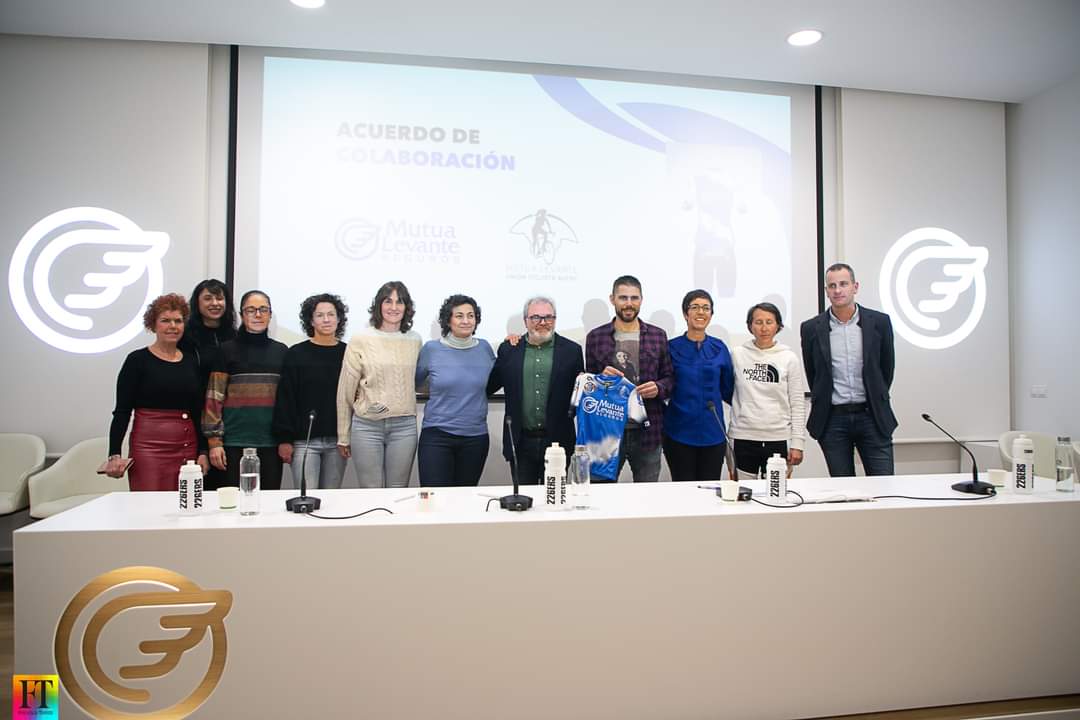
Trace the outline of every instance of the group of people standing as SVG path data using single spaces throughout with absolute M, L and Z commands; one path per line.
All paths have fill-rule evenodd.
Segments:
M 629 463 L 635 481 L 657 481 L 663 453 L 674 481 L 721 480 L 726 456 L 729 474 L 760 475 L 769 456 L 779 452 L 792 467 L 802 461 L 807 426 L 805 365 L 812 397 L 808 431 L 821 443 L 831 475 L 853 474 L 856 447 L 869 474 L 892 474 L 891 434 L 896 424 L 887 400 L 893 372 L 892 331 L 888 316 L 854 304 L 858 286 L 850 266 L 837 264 L 825 274 L 831 309 L 802 324 L 802 358 L 775 339 L 784 324 L 778 307 L 762 302 L 748 309 L 746 320 L 752 339 L 732 350 L 708 332 L 715 307 L 707 290 L 692 290 L 682 300 L 686 332 L 670 341 L 663 330 L 640 319 L 642 283 L 629 274 L 615 279 L 610 298 L 615 317 L 587 334 L 585 347 L 557 333 L 554 299 L 530 297 L 523 306 L 524 336 L 509 336 L 496 351 L 475 335 L 482 311 L 474 298 L 456 293 L 445 299 L 438 314 L 441 338 L 424 343 L 412 326 L 416 307 L 405 284 L 395 281 L 381 285 L 368 309 L 368 324 L 344 344 L 348 308 L 336 294 L 316 294 L 303 301 L 298 316 L 309 339 L 289 348 L 268 336 L 273 311 L 269 294 L 259 290 L 244 292 L 236 312 L 229 289 L 217 279 L 199 282 L 188 301 L 176 293 L 159 297 L 147 308 L 143 323 L 155 341 L 128 355 L 118 377 L 106 472 L 119 478 L 127 471 L 132 491 L 175 489 L 178 466 L 191 459 L 202 465 L 208 489 L 237 484 L 242 448 L 256 447 L 261 461 L 263 488 L 279 489 L 284 462 L 318 489 L 340 488 L 350 458 L 361 488 L 408 486 L 415 457 L 421 486 L 477 485 L 488 455 L 488 396 L 503 389 L 506 403 L 503 449 L 524 485 L 541 481 L 546 447 L 558 442 L 570 458 L 576 439 L 570 396 L 581 372 L 626 377 L 645 404 L 645 421 L 627 421 L 620 446 L 618 470 Z M 418 390 L 428 397 L 419 434 L 416 423 Z M 119 453 L 133 413 L 129 461 Z M 724 403 L 731 406 L 730 426 L 724 420 Z
M 280 489 L 284 463 L 318 489 L 339 488 L 351 457 L 360 487 L 407 487 L 417 453 L 422 482 L 427 485 L 478 484 L 488 450 L 486 387 L 495 356 L 487 342 L 473 336 L 481 314 L 475 299 L 460 294 L 447 298 L 439 312 L 443 338 L 424 344 L 412 327 L 415 305 L 404 283 L 394 281 L 380 287 L 368 309 L 369 324 L 344 344 L 348 307 L 334 294 L 317 294 L 303 301 L 298 318 L 308 339 L 289 348 L 268 336 L 273 310 L 268 293 L 256 289 L 243 294 L 237 314 L 227 288 L 217 279 L 199 283 L 189 301 L 176 294 L 160 296 L 147 308 L 143 324 L 156 337 L 149 347 L 129 354 L 118 377 L 106 472 L 119 478 L 127 471 L 131 490 L 175 489 L 178 467 L 189 459 L 203 467 L 206 489 L 238 484 L 239 463 L 243 448 L 255 448 L 260 459 L 262 487 Z M 430 391 L 421 434 L 416 433 L 416 387 Z M 129 458 L 120 457 L 123 440 L 134 412 Z
M 628 422 L 622 441 L 620 464 L 629 463 L 635 482 L 658 480 L 662 455 L 666 458 L 672 481 L 713 481 L 722 479 L 725 460 L 731 449 L 734 460 L 728 459 L 728 477 L 735 477 L 736 469 L 757 478 L 770 455 L 778 451 L 792 466 L 802 462 L 806 411 L 802 367 L 796 354 L 774 339 L 783 325 L 780 309 L 766 301 L 750 307 L 745 320 L 753 339 L 731 351 L 721 339 L 708 334 L 714 311 L 713 298 L 706 290 L 691 290 L 681 300 L 686 332 L 670 341 L 662 329 L 639 319 L 643 296 L 641 282 L 631 275 L 615 279 L 610 300 L 615 312 L 613 320 L 592 330 L 586 337 L 585 364 L 587 372 L 626 375 L 622 367 L 632 368 L 637 375 L 630 377 L 646 407 L 647 423 Z M 725 422 L 724 403 L 731 406 L 730 426 Z

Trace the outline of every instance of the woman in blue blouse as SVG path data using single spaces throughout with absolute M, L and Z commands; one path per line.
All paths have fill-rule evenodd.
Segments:
M 734 384 L 734 374 L 731 356 L 724 342 L 705 333 L 714 315 L 711 294 L 699 288 L 686 294 L 681 304 L 687 327 L 686 333 L 669 341 L 669 349 L 675 375 L 674 391 L 665 410 L 663 448 L 673 481 L 718 481 L 724 479 L 721 473 L 727 446 L 724 426 L 723 403 L 731 403 Z
M 420 486 L 475 486 L 479 482 L 489 449 L 487 426 L 487 381 L 494 363 L 494 354 L 487 341 L 473 337 L 481 316 L 476 300 L 466 295 L 454 294 L 444 301 L 438 315 L 443 338 L 427 342 L 420 351 L 415 378 L 417 388 L 428 385 L 429 398 L 426 404 L 418 446 L 418 471 Z

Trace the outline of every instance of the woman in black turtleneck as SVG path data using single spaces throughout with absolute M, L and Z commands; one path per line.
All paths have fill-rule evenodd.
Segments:
M 292 346 L 285 354 L 274 408 L 273 428 L 278 444 L 278 454 L 282 461 L 291 465 L 294 487 L 300 487 L 300 472 L 304 473 L 309 487 L 321 489 L 340 488 L 346 467 L 346 458 L 338 451 L 337 404 L 338 381 L 346 347 L 340 340 L 347 325 L 347 307 L 338 295 L 324 293 L 311 296 L 303 301 L 299 315 L 301 326 L 310 339 Z
M 212 277 L 197 284 L 191 294 L 189 305 L 192 311 L 187 323 L 180 347 L 196 361 L 200 382 L 200 397 L 205 398 L 210 372 L 220 355 L 222 345 L 236 337 L 236 314 L 231 293 L 225 283 Z M 205 488 L 213 491 L 225 484 L 225 472 L 211 466 L 204 480 Z

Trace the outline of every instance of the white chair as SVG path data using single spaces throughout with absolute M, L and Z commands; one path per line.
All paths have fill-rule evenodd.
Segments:
M 1035 452 L 1034 456 L 1035 474 L 1040 477 L 1055 477 L 1056 460 L 1055 456 L 1056 444 L 1056 437 L 1042 433 L 1025 431 L 1007 431 L 1000 436 L 998 442 L 999 452 L 1003 468 L 1011 472 L 1013 460 L 1012 453 L 1013 441 L 1020 435 L 1024 435 L 1032 440 Z
M 35 435 L 16 433 L 0 433 L 0 516 L 9 515 L 29 507 L 28 482 L 29 476 L 44 468 L 46 456 L 46 447 L 44 441 Z
M 30 478 L 29 483 L 30 505 L 30 515 L 35 518 L 46 518 L 111 492 L 130 490 L 127 477 L 117 478 L 97 474 L 96 470 L 107 457 L 107 438 L 101 437 L 80 442 L 67 451 L 55 464 Z

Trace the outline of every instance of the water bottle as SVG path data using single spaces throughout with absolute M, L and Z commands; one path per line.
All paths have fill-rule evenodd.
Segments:
M 768 494 L 770 499 L 774 499 L 781 502 L 786 499 L 787 491 L 787 468 L 786 459 L 779 454 L 775 453 L 767 460 L 766 467 L 766 476 L 768 484 Z
M 571 459 L 570 473 L 571 491 L 571 501 L 574 509 L 588 509 L 590 505 L 590 483 L 591 477 L 590 470 L 591 460 L 585 445 L 576 445 L 574 453 Z
M 1034 444 L 1030 438 L 1021 434 L 1014 440 L 1012 448 L 1013 461 L 1012 486 L 1015 493 L 1029 494 L 1033 492 L 1035 472 L 1034 461 Z
M 1057 440 L 1056 453 L 1056 490 L 1063 492 L 1074 492 L 1076 469 L 1073 457 L 1071 438 L 1067 436 L 1059 436 Z
M 260 461 L 255 448 L 245 448 L 240 463 L 240 496 L 239 509 L 241 515 L 249 516 L 258 514 L 260 510 L 259 501 L 260 470 Z
M 199 514 L 203 508 L 203 477 L 201 467 L 193 460 L 189 460 L 179 469 L 178 486 L 178 508 L 181 515 L 187 516 Z
M 562 510 L 568 508 L 567 493 L 565 452 L 557 443 L 553 443 L 545 452 L 545 507 L 549 510 Z

